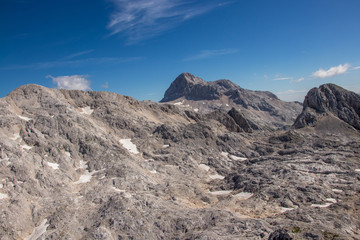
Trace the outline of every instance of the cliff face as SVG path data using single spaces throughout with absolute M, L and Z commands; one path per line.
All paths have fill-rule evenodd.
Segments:
M 176 78 L 165 93 L 164 98 L 160 101 L 179 105 L 181 107 L 188 109 L 195 109 L 202 113 L 208 113 L 220 109 L 227 112 L 234 108 L 242 113 L 250 121 L 254 123 L 263 129 L 276 129 L 291 126 L 296 118 L 300 114 L 302 107 L 300 103 L 290 103 L 279 100 L 276 96 L 270 92 L 264 91 L 253 91 L 242 88 L 229 80 L 224 79 L 211 82 L 207 82 L 189 73 L 183 73 Z
M 307 126 L 314 126 L 317 124 L 319 117 L 331 114 L 355 128 L 360 130 L 360 96 L 353 92 L 344 89 L 334 84 L 324 84 L 318 88 L 314 88 L 309 91 L 305 98 L 303 106 L 303 111 L 296 120 L 294 124 L 295 127 L 299 128 Z
M 274 131 L 264 131 L 237 109 L 203 112 L 173 104 L 142 102 L 115 93 L 56 90 L 34 85 L 29 85 L 18 88 L 0 100 L 0 206 L 2 213 L 0 220 L 0 240 L 21 239 L 237 239 L 264 239 L 290 235 L 294 239 L 320 239 L 324 236 L 338 236 L 342 239 L 359 239 L 359 188 L 360 154 L 358 149 L 360 138 L 358 130 L 349 135 L 341 132 L 325 138 L 315 133 L 301 129 Z M 220 80 L 217 84 L 226 90 L 232 88 L 232 83 Z M 202 84 L 200 79 L 193 79 L 196 84 Z M 206 105 L 208 100 L 201 100 L 199 104 Z M 269 94 L 268 99 L 277 100 Z

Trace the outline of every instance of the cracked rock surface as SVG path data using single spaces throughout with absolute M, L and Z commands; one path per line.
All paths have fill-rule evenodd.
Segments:
M 299 239 L 360 239 L 360 135 L 358 131 L 336 116 L 320 121 L 315 125 L 297 129 L 284 128 L 279 130 L 256 128 L 258 123 L 252 119 L 247 119 L 240 110 L 205 112 L 166 103 L 140 102 L 132 98 L 108 92 L 88 92 L 50 89 L 35 85 L 26 85 L 15 90 L 0 100 L 0 206 L 2 214 L 0 220 L 0 239 L 12 239 L 215 239 L 278 239 L 279 235 Z

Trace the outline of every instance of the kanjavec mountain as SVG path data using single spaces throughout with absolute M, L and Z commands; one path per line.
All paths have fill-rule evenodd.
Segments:
M 208 113 L 217 110 L 221 110 L 228 111 L 233 108 L 240 110 L 247 119 L 259 128 L 264 129 L 277 129 L 291 126 L 296 118 L 300 113 L 302 108 L 301 104 L 296 102 L 285 102 L 278 99 L 277 96 L 270 92 L 246 90 L 240 87 L 229 80 L 219 80 L 212 82 L 207 82 L 200 78 L 188 73 L 183 73 L 177 77 L 166 92 L 161 102 L 174 103 L 185 108 L 189 108 L 201 113 Z
M 141 101 L 114 93 L 104 92 L 50 89 L 36 85 L 22 86 L 0 100 L 0 206 L 2 214 L 0 220 L 0 238 L 4 240 L 17 239 L 33 240 L 41 239 L 272 239 L 360 239 L 360 165 L 359 96 L 332 84 L 322 86 L 309 92 L 303 104 L 283 102 L 271 93 L 246 90 L 227 80 L 207 82 L 190 74 L 181 74 L 170 86 L 161 103 Z

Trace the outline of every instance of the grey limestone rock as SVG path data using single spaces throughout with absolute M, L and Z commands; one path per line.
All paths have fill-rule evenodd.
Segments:
M 209 113 L 218 110 L 222 110 L 228 112 L 233 108 L 241 112 L 244 118 L 258 128 L 269 129 L 277 129 L 291 126 L 296 117 L 300 114 L 302 106 L 296 102 L 285 102 L 280 100 L 273 93 L 266 91 L 253 91 L 242 88 L 229 80 L 223 79 L 211 82 L 207 82 L 189 73 L 182 73 L 173 81 L 168 89 L 165 93 L 164 97 L 160 102 L 175 104 L 186 109 L 191 109 L 203 113 Z
M 213 239 L 268 239 L 276 229 L 285 229 L 292 239 L 311 239 L 315 236 L 339 237 L 339 239 L 359 239 L 360 153 L 360 133 L 353 128 L 336 132 L 325 132 L 325 128 L 280 130 L 256 127 L 259 121 L 252 123 L 245 110 L 218 108 L 213 111 L 198 111 L 169 103 L 142 102 L 129 97 L 107 92 L 55 90 L 35 85 L 27 85 L 19 88 L 0 100 L 0 191 L 0 239 Z M 217 83 L 219 92 L 235 87 L 231 82 L 222 80 Z M 204 84 L 202 80 L 183 75 L 196 84 Z M 270 93 L 258 93 L 278 102 Z M 208 100 L 202 100 L 197 104 L 206 105 Z
M 335 116 L 353 127 L 360 130 L 360 96 L 353 92 L 344 89 L 334 84 L 324 84 L 318 88 L 314 88 L 309 91 L 305 98 L 303 106 L 303 111 L 296 120 L 294 124 L 295 128 L 301 128 L 307 126 L 315 126 L 321 117 L 331 114 Z

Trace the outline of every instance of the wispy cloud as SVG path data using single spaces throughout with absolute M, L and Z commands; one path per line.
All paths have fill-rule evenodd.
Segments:
M 111 31 L 111 35 L 121 33 L 125 35 L 128 39 L 128 43 L 132 44 L 152 37 L 158 35 L 167 30 L 175 27 L 185 21 L 207 12 L 219 6 L 221 1 L 218 0 L 206 1 L 206 3 L 198 1 L 164 0 L 111 0 L 115 5 L 115 10 L 110 17 L 110 21 L 107 27 Z
M 109 84 L 110 83 L 106 82 L 100 86 L 103 87 L 101 88 L 108 89 L 109 88 Z
M 340 64 L 340 65 L 329 68 L 328 70 L 320 69 L 312 74 L 314 77 L 319 78 L 326 78 L 344 74 L 349 70 L 350 66 L 350 65 L 346 63 L 347 64 Z
M 54 84 L 56 84 L 58 89 L 78 90 L 85 90 L 83 91 L 91 90 L 90 85 L 90 81 L 86 79 L 88 77 L 84 75 L 60 76 L 56 77 L 49 75 L 45 77 L 47 78 L 51 78 Z
M 61 59 L 64 60 L 68 60 L 84 55 L 90 53 L 94 51 L 95 50 L 91 49 L 89 50 L 88 50 L 80 52 L 75 53 L 67 56 Z
M 272 79 L 275 81 L 290 80 L 293 78 L 286 77 L 279 77 Z
M 353 67 L 352 70 L 359 70 L 360 68 L 360 66 L 355 66 L 357 67 Z
M 185 61 L 189 61 L 206 59 L 213 58 L 219 56 L 233 54 L 239 51 L 236 49 L 220 49 L 218 50 L 204 50 L 199 53 L 188 57 L 183 60 Z
M 38 62 L 29 64 L 11 65 L 0 67 L 1 70 L 8 70 L 31 69 L 43 69 L 61 67 L 79 67 L 87 65 L 113 64 L 120 64 L 122 63 L 142 60 L 145 58 L 141 57 L 129 57 L 125 58 L 109 57 L 101 57 L 99 58 L 90 58 L 75 60 L 63 60 L 44 62 Z
M 297 101 L 302 102 L 304 100 L 305 96 L 308 91 L 306 90 L 298 90 L 290 89 L 285 91 L 279 92 L 276 93 L 276 94 L 281 100 L 288 101 Z
M 297 82 L 298 83 L 303 81 L 306 79 L 303 77 L 293 80 L 290 81 L 292 82 Z

